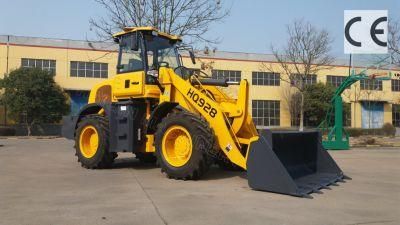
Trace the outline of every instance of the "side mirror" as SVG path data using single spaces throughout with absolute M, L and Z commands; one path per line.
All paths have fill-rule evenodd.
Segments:
M 139 37 L 138 32 L 134 32 L 136 33 L 132 35 L 131 38 L 131 50 L 134 51 L 138 51 L 139 49 Z
M 195 56 L 192 50 L 189 50 L 189 54 L 192 62 L 194 64 L 196 64 L 196 61 Z

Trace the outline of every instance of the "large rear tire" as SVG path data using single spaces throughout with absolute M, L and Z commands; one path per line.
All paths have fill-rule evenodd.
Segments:
M 168 114 L 158 126 L 155 135 L 155 143 L 157 160 L 162 172 L 165 172 L 169 178 L 186 180 L 191 179 L 197 179 L 204 175 L 212 163 L 209 153 L 213 151 L 214 147 L 214 137 L 213 132 L 206 121 L 198 116 L 184 111 L 179 111 Z
M 84 168 L 92 169 L 103 168 L 107 168 L 111 166 L 114 160 L 118 154 L 109 152 L 109 124 L 107 118 L 99 115 L 88 115 L 83 118 L 79 123 L 76 131 L 75 142 L 76 155 L 78 158 L 78 160 Z

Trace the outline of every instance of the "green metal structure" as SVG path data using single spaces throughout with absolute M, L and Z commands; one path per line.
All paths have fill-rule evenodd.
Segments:
M 332 105 L 328 111 L 326 115 L 325 120 L 319 125 L 319 129 L 324 133 L 322 143 L 325 149 L 330 150 L 347 150 L 350 148 L 349 143 L 349 136 L 348 132 L 344 129 L 343 124 L 343 101 L 341 95 L 346 89 L 355 83 L 361 80 L 368 80 L 372 79 L 379 80 L 391 80 L 391 75 L 384 77 L 372 77 L 367 75 L 365 70 L 356 75 L 353 69 L 351 75 L 346 78 L 343 82 L 336 90 L 331 100 Z

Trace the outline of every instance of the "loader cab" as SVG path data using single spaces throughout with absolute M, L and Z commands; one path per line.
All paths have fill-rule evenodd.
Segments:
M 180 53 L 181 50 L 188 51 L 193 63 L 195 63 L 193 51 L 187 47 L 183 48 L 181 39 L 175 36 L 168 37 L 166 34 L 160 33 L 154 30 L 139 30 L 134 32 L 126 33 L 115 38 L 115 42 L 119 43 L 119 53 L 117 70 L 117 74 L 123 74 L 136 72 L 144 72 L 146 84 L 154 84 L 160 67 L 166 67 L 171 68 L 179 74 L 180 72 L 179 68 L 183 66 L 182 57 Z

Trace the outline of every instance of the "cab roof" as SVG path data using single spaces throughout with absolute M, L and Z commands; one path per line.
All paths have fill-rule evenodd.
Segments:
M 125 34 L 132 33 L 138 31 L 154 31 L 158 33 L 158 35 L 168 38 L 168 39 L 182 41 L 182 38 L 176 35 L 172 35 L 162 32 L 161 32 L 157 29 L 153 27 L 127 27 L 123 29 L 124 30 L 113 35 L 114 38 L 121 36 Z

